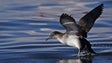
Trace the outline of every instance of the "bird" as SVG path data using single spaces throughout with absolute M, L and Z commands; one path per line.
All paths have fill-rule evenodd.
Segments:
M 86 51 L 87 54 L 92 55 L 96 54 L 96 53 L 92 48 L 91 44 L 90 43 L 87 39 L 87 35 L 90 30 L 93 26 L 97 18 L 100 17 L 101 13 L 102 15 L 103 7 L 105 5 L 101 4 L 99 5 L 90 11 L 80 19 L 78 23 L 76 23 L 75 19 L 71 16 L 66 13 L 62 13 L 62 15 L 60 17 L 60 23 L 66 30 L 65 32 L 55 31 L 51 32 L 47 39 L 46 40 L 46 41 L 50 39 L 55 38 L 60 42 L 63 44 L 77 48 L 78 50 L 77 56 L 81 56 L 81 53 L 83 50 Z

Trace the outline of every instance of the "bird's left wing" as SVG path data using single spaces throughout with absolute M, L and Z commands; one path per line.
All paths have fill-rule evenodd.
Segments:
M 77 32 L 78 32 L 78 28 L 74 18 L 64 13 L 60 16 L 60 21 L 61 25 L 63 25 L 67 32 L 72 32 L 70 31 Z

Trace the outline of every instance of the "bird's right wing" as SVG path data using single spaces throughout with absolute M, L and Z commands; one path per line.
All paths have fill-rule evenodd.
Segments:
M 103 4 L 102 4 L 98 6 L 92 10 L 79 20 L 79 21 L 78 25 L 82 27 L 85 32 L 89 32 L 92 27 L 93 26 L 96 19 L 101 15 L 103 8 Z

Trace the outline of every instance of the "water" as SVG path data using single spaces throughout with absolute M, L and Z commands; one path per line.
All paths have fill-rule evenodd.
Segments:
M 85 1 L 77 0 L 0 0 L 0 63 L 106 63 L 104 62 L 111 63 L 112 61 L 112 20 L 112 12 L 111 14 L 112 8 L 112 1 L 110 0 L 98 0 L 100 1 L 94 0 L 83 0 Z M 88 35 L 88 39 L 92 45 L 92 48 L 98 53 L 104 53 L 101 55 L 96 56 L 89 58 L 91 57 L 87 57 L 79 59 L 76 57 L 77 49 L 72 47 L 66 46 L 60 43 L 56 40 L 54 39 L 50 40 L 47 42 L 44 40 L 48 37 L 49 33 L 55 30 L 61 31 L 63 32 L 65 31 L 63 27 L 59 24 L 59 16 L 63 13 L 67 13 L 73 16 L 77 22 L 84 14 L 84 12 L 87 12 L 95 7 L 101 3 L 104 3 L 104 8 L 103 13 L 100 17 L 96 22 L 94 26 L 91 30 Z

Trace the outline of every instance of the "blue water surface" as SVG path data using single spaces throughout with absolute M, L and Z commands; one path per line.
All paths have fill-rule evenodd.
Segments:
M 112 1 L 110 0 L 86 0 L 80 1 L 82 0 L 0 0 L 0 63 L 111 63 L 112 61 L 112 11 Z M 55 39 L 50 40 L 46 42 L 45 40 L 51 32 L 55 30 L 63 32 L 65 32 L 65 29 L 60 25 L 59 21 L 59 17 L 62 13 L 66 13 L 74 17 L 77 22 L 81 17 L 85 15 L 85 14 L 83 13 L 88 12 L 97 6 L 101 4 L 102 2 L 104 5 L 104 9 L 102 15 L 98 18 L 90 32 L 89 31 L 87 40 L 88 39 L 92 45 L 92 47 L 97 53 L 101 53 L 102 54 L 92 57 L 87 57 L 77 58 L 76 55 L 77 53 L 77 49 L 72 47 L 67 46 L 60 43 Z

